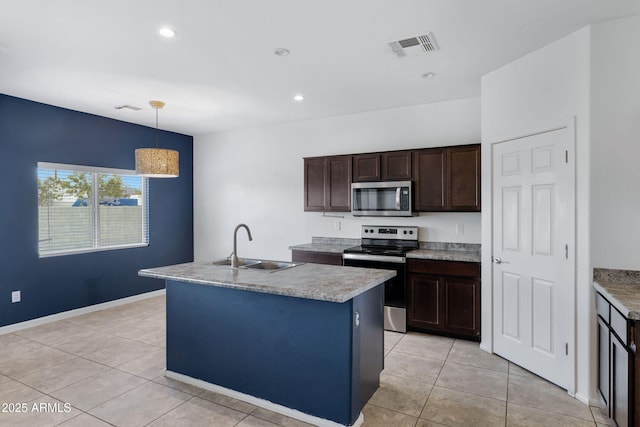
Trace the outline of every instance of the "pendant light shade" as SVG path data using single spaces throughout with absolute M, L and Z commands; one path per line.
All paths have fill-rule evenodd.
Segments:
M 143 176 L 155 178 L 170 178 L 179 176 L 179 154 L 176 150 L 156 148 L 141 148 L 135 150 L 136 173 Z
M 171 178 L 179 176 L 179 153 L 175 150 L 158 148 L 158 110 L 166 104 L 160 101 L 150 101 L 150 105 L 156 110 L 156 148 L 141 148 L 135 150 L 135 160 L 136 174 L 153 178 Z

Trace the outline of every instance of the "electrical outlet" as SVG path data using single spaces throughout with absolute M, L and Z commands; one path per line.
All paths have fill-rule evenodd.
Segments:
M 334 223 L 334 227 L 335 231 L 340 231 L 341 229 L 341 222 L 339 221 L 335 221 Z
M 11 295 L 12 303 L 17 303 L 21 301 L 21 291 L 17 290 L 19 291 L 12 291 Z
M 456 224 L 456 234 L 464 234 L 464 224 Z

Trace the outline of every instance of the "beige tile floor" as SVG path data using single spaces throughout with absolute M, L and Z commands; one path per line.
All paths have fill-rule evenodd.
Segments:
M 164 377 L 165 357 L 165 297 L 157 297 L 0 336 L 0 426 L 62 426 L 66 427 L 133 426 L 222 426 L 255 427 L 279 426 L 292 427 L 306 424 L 228 397 L 193 387 Z M 481 351 L 476 343 L 416 333 L 400 334 L 385 332 L 385 369 L 381 376 L 381 386 L 363 410 L 366 427 L 489 426 L 608 426 L 608 420 L 599 411 L 573 399 L 562 390 L 499 357 Z

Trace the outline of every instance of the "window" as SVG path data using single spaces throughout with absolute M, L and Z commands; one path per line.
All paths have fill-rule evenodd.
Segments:
M 148 245 L 148 179 L 135 174 L 135 171 L 37 162 L 38 190 L 39 257 L 143 246 Z

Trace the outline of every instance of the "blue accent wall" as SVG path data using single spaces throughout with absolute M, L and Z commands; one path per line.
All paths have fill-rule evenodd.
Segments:
M 126 169 L 135 169 L 134 149 L 155 146 L 156 129 L 57 107 L 0 94 L 0 327 L 40 317 L 165 288 L 162 281 L 137 276 L 138 269 L 193 261 L 193 137 L 160 130 L 159 147 L 179 150 L 181 175 L 176 179 L 149 179 L 149 224 L 150 242 L 148 247 L 107 251 L 42 258 L 38 257 L 37 161 Z M 23 295 L 21 303 L 11 303 L 11 293 L 19 289 Z M 145 112 L 130 112 L 137 115 Z

